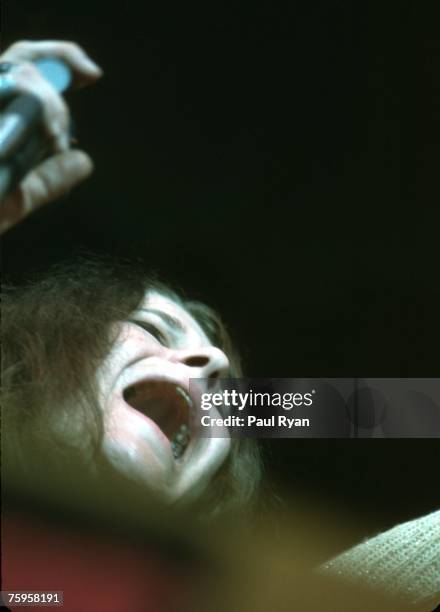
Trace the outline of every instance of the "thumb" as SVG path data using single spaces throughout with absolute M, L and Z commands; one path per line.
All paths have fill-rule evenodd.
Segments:
M 29 214 L 41 206 L 59 198 L 89 176 L 93 170 L 93 163 L 91 159 L 85 152 L 78 150 L 69 150 L 57 154 L 46 160 L 30 172 L 24 179 L 17 190 L 8 196 L 0 205 L 0 230 L 3 232 L 19 222 Z
M 46 160 L 32 171 L 24 180 L 21 186 L 23 195 L 24 213 L 27 214 L 36 208 L 51 201 L 56 199 L 72 189 L 76 185 L 81 182 L 91 174 L 93 170 L 93 163 L 91 159 L 85 152 L 78 150 L 69 150 L 57 154 Z

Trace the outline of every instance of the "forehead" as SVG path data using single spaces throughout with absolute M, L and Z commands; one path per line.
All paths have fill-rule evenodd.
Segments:
M 196 342 L 201 345 L 210 345 L 211 342 L 195 318 L 180 304 L 173 299 L 156 291 L 153 290 L 146 293 L 142 303 L 140 307 L 157 312 L 159 317 L 161 313 L 167 315 L 176 321 L 183 328 L 177 332 L 183 335 L 192 341 Z

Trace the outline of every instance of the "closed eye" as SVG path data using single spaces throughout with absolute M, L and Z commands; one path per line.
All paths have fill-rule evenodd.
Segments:
M 140 320 L 133 320 L 133 318 L 130 322 L 143 329 L 149 333 L 164 346 L 168 346 L 168 341 L 166 337 L 158 327 L 152 323 L 146 321 Z

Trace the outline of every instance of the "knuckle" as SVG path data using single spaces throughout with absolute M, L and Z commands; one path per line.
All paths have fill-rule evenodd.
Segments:
M 19 55 L 26 52 L 31 48 L 34 43 L 28 40 L 21 40 L 14 43 L 8 48 L 8 52 L 12 52 Z
M 26 61 L 22 61 L 20 64 L 15 67 L 14 68 L 14 72 L 18 72 L 23 76 L 30 77 L 28 78 L 39 76 L 41 76 L 39 71 L 38 70 L 35 65 L 30 62 Z
M 15 82 L 22 90 L 37 94 L 41 86 L 43 78 L 37 69 L 33 64 L 26 62 L 21 62 L 13 67 L 12 75 Z

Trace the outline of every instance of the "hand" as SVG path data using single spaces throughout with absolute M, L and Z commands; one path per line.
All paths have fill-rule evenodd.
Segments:
M 31 93 L 39 98 L 43 105 L 43 122 L 50 148 L 53 154 L 30 172 L 15 191 L 7 196 L 0 204 L 0 233 L 4 232 L 39 207 L 61 196 L 90 175 L 93 169 L 92 159 L 84 152 L 79 150 L 70 150 L 69 127 L 69 110 L 63 99 L 31 62 L 41 57 L 58 57 L 67 63 L 73 72 L 73 87 L 80 87 L 92 83 L 102 76 L 102 71 L 86 54 L 79 46 L 71 42 L 57 41 L 22 41 L 12 45 L 0 57 L 0 62 L 11 62 L 13 66 L 10 72 L 19 93 Z

